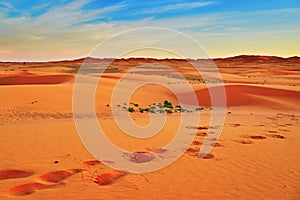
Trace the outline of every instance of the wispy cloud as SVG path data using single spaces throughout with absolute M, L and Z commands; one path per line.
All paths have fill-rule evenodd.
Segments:
M 213 4 L 217 3 L 215 2 L 193 2 L 189 3 L 181 3 L 170 5 L 167 6 L 160 10 L 163 11 L 168 11 L 181 10 L 185 10 L 197 8 L 202 7 Z
M 194 9 L 210 5 L 217 3 L 215 2 L 210 1 L 208 2 L 196 2 L 184 3 L 180 3 L 168 5 L 164 5 L 157 7 L 149 9 L 144 9 L 144 10 L 140 12 L 136 12 L 135 14 L 146 14 L 161 13 L 177 11 L 184 11 L 192 9 Z
M 84 6 L 88 5 L 93 0 L 77 0 L 63 5 L 49 6 L 47 3 L 40 6 L 47 9 L 42 14 L 33 17 L 31 14 L 38 8 L 34 7 L 26 11 L 28 13 L 20 16 L 8 16 L 9 12 L 16 8 L 9 4 L 3 4 L 7 10 L 7 13 L 0 13 L 0 45 L 2 48 L 15 49 L 15 53 L 19 55 L 27 55 L 25 59 L 32 59 L 32 57 L 43 58 L 48 56 L 53 57 L 59 57 L 61 56 L 66 58 L 79 57 L 86 55 L 89 51 L 95 45 L 94 41 L 98 41 L 108 36 L 108 34 L 114 31 L 114 25 L 99 21 L 97 22 L 97 26 L 89 25 L 94 23 L 93 20 L 108 17 L 111 12 L 117 11 L 125 7 L 127 3 L 123 2 L 109 6 L 103 7 L 99 9 L 84 9 Z M 0 53 L 0 60 L 6 58 L 9 54 L 3 50 Z

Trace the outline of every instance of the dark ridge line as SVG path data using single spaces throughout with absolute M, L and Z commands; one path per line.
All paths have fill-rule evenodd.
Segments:
M 116 61 L 133 61 L 131 60 L 138 61 L 204 61 L 208 60 L 219 61 L 244 61 L 242 60 L 249 61 L 255 61 L 259 60 L 264 61 L 275 61 L 273 60 L 280 61 L 290 61 L 288 60 L 296 61 L 300 62 L 300 57 L 298 56 L 293 56 L 285 58 L 283 57 L 278 56 L 260 55 L 236 55 L 238 56 L 234 56 L 222 58 L 202 58 L 196 59 L 188 58 L 184 59 L 172 58 L 142 58 L 138 57 L 122 58 L 114 59 L 116 58 L 104 58 L 86 57 L 70 60 L 47 61 L 0 61 L 0 63 L 5 63 L 26 64 L 53 63 L 70 63 L 97 62 L 101 62 L 105 61 L 109 62 Z

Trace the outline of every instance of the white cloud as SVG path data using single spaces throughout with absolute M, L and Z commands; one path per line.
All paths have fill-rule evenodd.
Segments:
M 182 3 L 170 5 L 167 6 L 162 9 L 164 11 L 182 10 L 191 9 L 202 7 L 213 4 L 215 4 L 215 2 L 194 2 L 190 3 Z
M 136 12 L 135 14 L 145 14 L 162 13 L 172 11 L 184 10 L 188 10 L 202 7 L 210 5 L 215 4 L 215 2 L 211 2 L 211 1 L 209 2 L 196 2 L 184 3 L 180 3 L 163 6 L 158 7 L 151 9 L 146 9 L 140 12 Z

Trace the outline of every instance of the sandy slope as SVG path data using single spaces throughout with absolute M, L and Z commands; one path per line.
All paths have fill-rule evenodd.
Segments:
M 0 86 L 0 153 L 1 157 L 0 172 L 0 199 L 146 199 L 300 199 L 300 167 L 299 154 L 300 128 L 299 124 L 300 116 L 299 108 L 300 90 L 299 72 L 290 66 L 277 64 L 276 70 L 294 73 L 274 73 L 264 60 L 261 65 L 256 65 L 255 69 L 248 67 L 246 73 L 244 69 L 248 65 L 231 67 L 231 63 L 240 64 L 236 61 L 222 61 L 220 70 L 223 76 L 228 82 L 225 88 L 227 95 L 227 111 L 225 124 L 220 138 L 207 159 L 199 159 L 197 155 L 206 134 L 213 134 L 207 130 L 211 115 L 209 95 L 206 85 L 198 81 L 190 81 L 199 99 L 199 105 L 205 109 L 197 112 L 201 115 L 201 123 L 192 127 L 186 127 L 183 131 L 187 134 L 196 133 L 194 141 L 180 159 L 164 169 L 144 174 L 127 174 L 113 170 L 100 162 L 95 161 L 93 157 L 85 148 L 78 137 L 72 115 L 72 100 L 73 82 L 67 79 L 60 84 L 49 84 L 54 82 L 48 75 L 49 68 L 34 70 L 35 68 L 21 76 L 37 77 L 35 81 L 40 81 L 38 74 L 47 76 L 48 84 L 22 85 L 18 84 Z M 116 126 L 111 113 L 111 103 L 111 94 L 116 83 L 125 74 L 119 73 L 107 73 L 102 78 L 97 89 L 95 110 L 100 124 L 111 141 L 118 146 L 131 151 L 153 151 L 167 144 L 175 135 L 179 125 L 180 113 L 175 113 L 168 116 L 164 128 L 152 138 L 141 140 L 126 135 Z M 133 94 L 131 101 L 139 105 L 133 108 L 143 107 L 168 100 L 177 105 L 177 99 L 171 91 L 157 84 L 150 84 L 139 89 Z M 125 84 L 118 90 L 125 93 L 129 92 L 130 84 L 142 81 L 148 77 L 142 74 L 130 76 L 123 80 Z M 180 87 L 180 81 L 172 76 L 160 76 L 155 72 L 150 80 L 158 82 L 165 81 Z M 144 125 L 149 124 L 149 114 L 134 112 L 130 115 L 137 124 Z M 69 76 L 61 71 L 61 67 L 51 67 L 52 73 L 64 78 Z M 176 65 L 178 61 L 170 61 L 170 65 Z M 122 110 L 124 102 L 119 102 Z M 186 74 L 190 73 L 185 65 Z M 1 77 L 15 76 L 6 74 Z

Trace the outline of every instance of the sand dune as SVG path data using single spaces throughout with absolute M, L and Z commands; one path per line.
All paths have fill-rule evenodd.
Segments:
M 26 72 L 28 71 L 23 71 L 23 72 L 15 74 L 0 74 L 0 85 L 17 85 L 36 84 L 59 84 L 68 82 L 72 80 L 73 79 L 73 75 L 65 75 L 61 74 L 51 75 L 37 75 L 32 73 Z
M 292 101 L 295 102 L 300 102 L 300 92 L 296 91 L 281 89 L 266 87 L 250 85 L 225 85 L 224 88 L 226 92 L 226 106 L 238 106 L 249 105 L 269 107 L 275 107 L 275 106 L 279 107 L 289 108 L 288 104 L 285 106 L 277 102 L 282 101 L 287 103 Z M 223 87 L 219 86 L 218 87 L 214 87 L 197 90 L 196 93 L 200 106 L 212 106 L 210 92 L 216 94 L 220 93 Z M 185 93 L 182 95 L 186 96 L 186 103 L 188 103 L 189 95 Z M 215 101 L 218 102 L 213 106 L 223 106 L 219 101 Z M 216 97 L 218 98 L 217 94 Z

